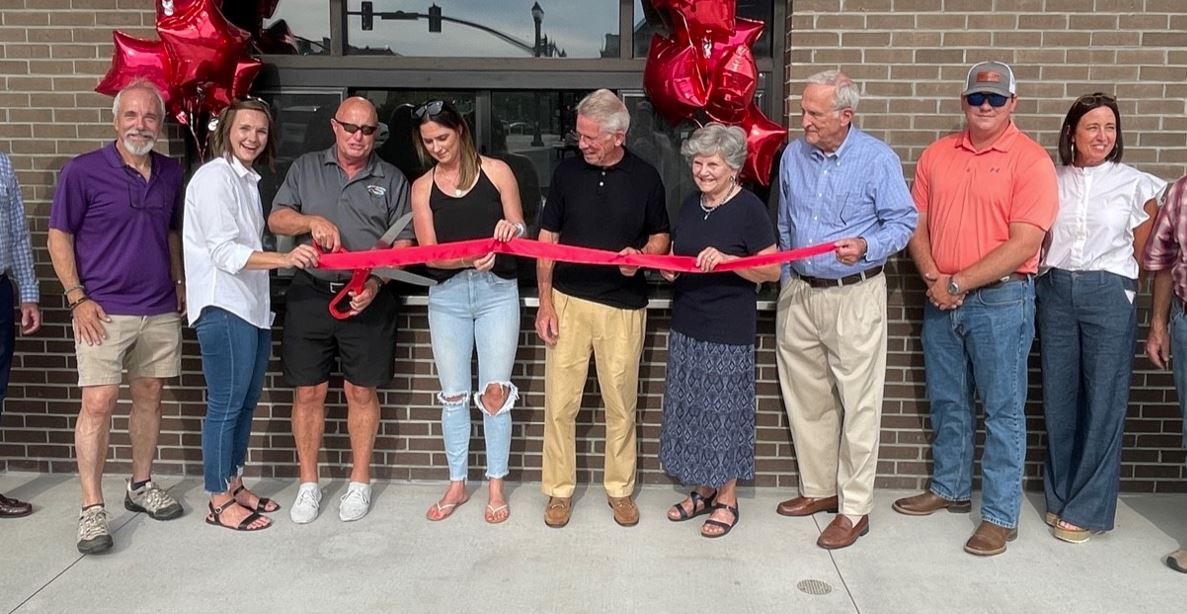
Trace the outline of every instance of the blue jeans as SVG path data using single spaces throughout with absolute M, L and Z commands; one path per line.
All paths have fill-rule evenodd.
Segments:
M 1187 314 L 1182 304 L 1177 298 L 1173 298 L 1170 309 L 1171 313 L 1170 327 L 1173 375 L 1181 413 L 1184 419 L 1184 428 L 1183 445 L 1187 448 Z
M 487 478 L 500 479 L 507 475 L 511 432 L 511 409 L 518 398 L 518 389 L 510 381 L 520 331 L 520 310 L 517 281 L 503 279 L 491 273 L 468 269 L 429 289 L 428 313 L 432 348 L 442 390 L 437 399 L 442 403 L 442 428 L 451 481 L 464 481 L 467 476 L 471 427 L 469 407 L 472 377 L 471 365 L 474 351 L 477 345 L 479 390 L 495 383 L 507 387 L 507 398 L 500 408 L 486 408 L 480 391 L 472 396 L 482 416 L 487 458 Z
M 208 494 L 228 491 L 229 481 L 242 472 L 246 457 L 253 413 L 260 396 L 271 348 L 271 330 L 257 328 L 232 313 L 217 307 L 206 307 L 194 324 L 201 350 L 203 371 L 207 386 L 207 411 L 202 430 L 202 443 L 205 490 Z
M 928 303 L 925 308 L 922 335 L 931 423 L 934 434 L 931 492 L 947 500 L 968 500 L 971 494 L 976 425 L 974 392 L 980 397 L 985 413 L 986 436 L 982 458 L 982 520 L 1004 527 L 1016 528 L 1021 505 L 1025 436 L 1024 406 L 1026 397 L 1027 358 L 1034 336 L 1034 283 L 1030 279 L 1004 283 L 969 292 L 960 308 L 944 312 Z
M 1047 509 L 1074 525 L 1093 530 L 1110 530 L 1114 527 L 1124 426 L 1127 411 L 1136 337 L 1136 307 L 1127 292 L 1136 292 L 1136 280 L 1105 271 L 1072 272 L 1053 268 L 1036 281 L 1036 301 L 1043 384 L 1043 403 L 1048 446 L 1044 479 Z

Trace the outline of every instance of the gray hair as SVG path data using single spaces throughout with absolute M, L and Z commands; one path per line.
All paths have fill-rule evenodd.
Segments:
M 807 78 L 806 83 L 811 84 L 835 87 L 833 106 L 833 110 L 837 111 L 848 108 L 856 112 L 860 98 L 859 86 L 840 70 L 829 70 L 817 73 Z
M 115 95 L 112 106 L 112 111 L 113 117 L 118 117 L 121 99 L 124 93 L 133 90 L 142 90 L 149 91 L 155 99 L 162 123 L 165 119 L 165 104 L 160 89 L 152 82 L 146 79 L 139 78 L 126 85 Z
M 612 134 L 619 132 L 625 133 L 629 130 L 630 116 L 625 105 L 614 92 L 607 89 L 599 89 L 588 95 L 579 102 L 576 108 L 578 114 L 586 117 L 596 122 L 604 133 Z
M 714 122 L 694 131 L 681 147 L 681 153 L 690 163 L 694 157 L 719 155 L 732 170 L 737 171 L 741 169 L 747 157 L 746 133 L 742 128 L 735 126 L 728 126 Z

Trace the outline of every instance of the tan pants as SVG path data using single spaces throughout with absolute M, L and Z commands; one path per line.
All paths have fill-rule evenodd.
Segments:
M 887 348 L 886 276 L 880 275 L 861 283 L 837 288 L 817 289 L 794 277 L 781 289 L 776 317 L 777 357 L 780 383 L 798 461 L 801 495 L 812 498 L 839 495 L 841 513 L 858 516 L 870 513 L 873 505 L 873 488 L 876 474 Z
M 603 483 L 608 495 L 615 497 L 631 496 L 634 490 L 636 473 L 636 451 L 635 416 L 637 404 L 638 376 L 646 317 L 645 309 L 620 309 L 573 297 L 554 291 L 553 300 L 558 319 L 559 334 L 556 346 L 546 350 L 545 381 L 545 420 L 542 477 L 542 490 L 547 496 L 570 497 L 574 493 L 576 481 L 575 421 L 580 408 L 592 352 L 596 363 L 598 380 L 604 402 L 606 426 Z

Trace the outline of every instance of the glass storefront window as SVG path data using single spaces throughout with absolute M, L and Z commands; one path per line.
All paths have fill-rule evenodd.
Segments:
M 283 54 L 294 53 L 286 41 L 280 40 L 279 35 L 283 33 L 283 28 L 277 23 L 284 21 L 293 37 L 292 43 L 298 55 L 327 55 L 331 54 L 330 43 L 330 16 L 328 3 L 324 0 L 281 0 L 272 16 L 263 23 L 263 53 Z M 256 10 L 249 7 L 250 12 Z
M 494 2 L 487 0 L 347 0 L 346 54 L 430 57 L 553 57 L 586 58 L 615 57 L 619 55 L 619 5 L 613 0 L 514 0 Z
M 771 57 L 771 34 L 773 30 L 773 0 L 738 0 L 736 7 L 736 16 L 761 21 L 766 24 L 761 36 L 752 48 L 755 58 Z M 647 22 L 641 0 L 634 0 L 634 19 L 633 38 L 634 56 L 638 58 L 646 58 L 653 34 L 658 32 L 662 33 L 662 29 Z

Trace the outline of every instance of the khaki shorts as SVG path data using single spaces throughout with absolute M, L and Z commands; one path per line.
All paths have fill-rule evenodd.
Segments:
M 104 324 L 108 336 L 101 345 L 89 346 L 84 343 L 75 343 L 80 386 L 117 385 L 121 383 L 125 369 L 130 379 L 141 378 L 172 378 L 180 375 L 181 365 L 181 316 L 177 312 L 151 316 L 110 316 L 112 322 Z

